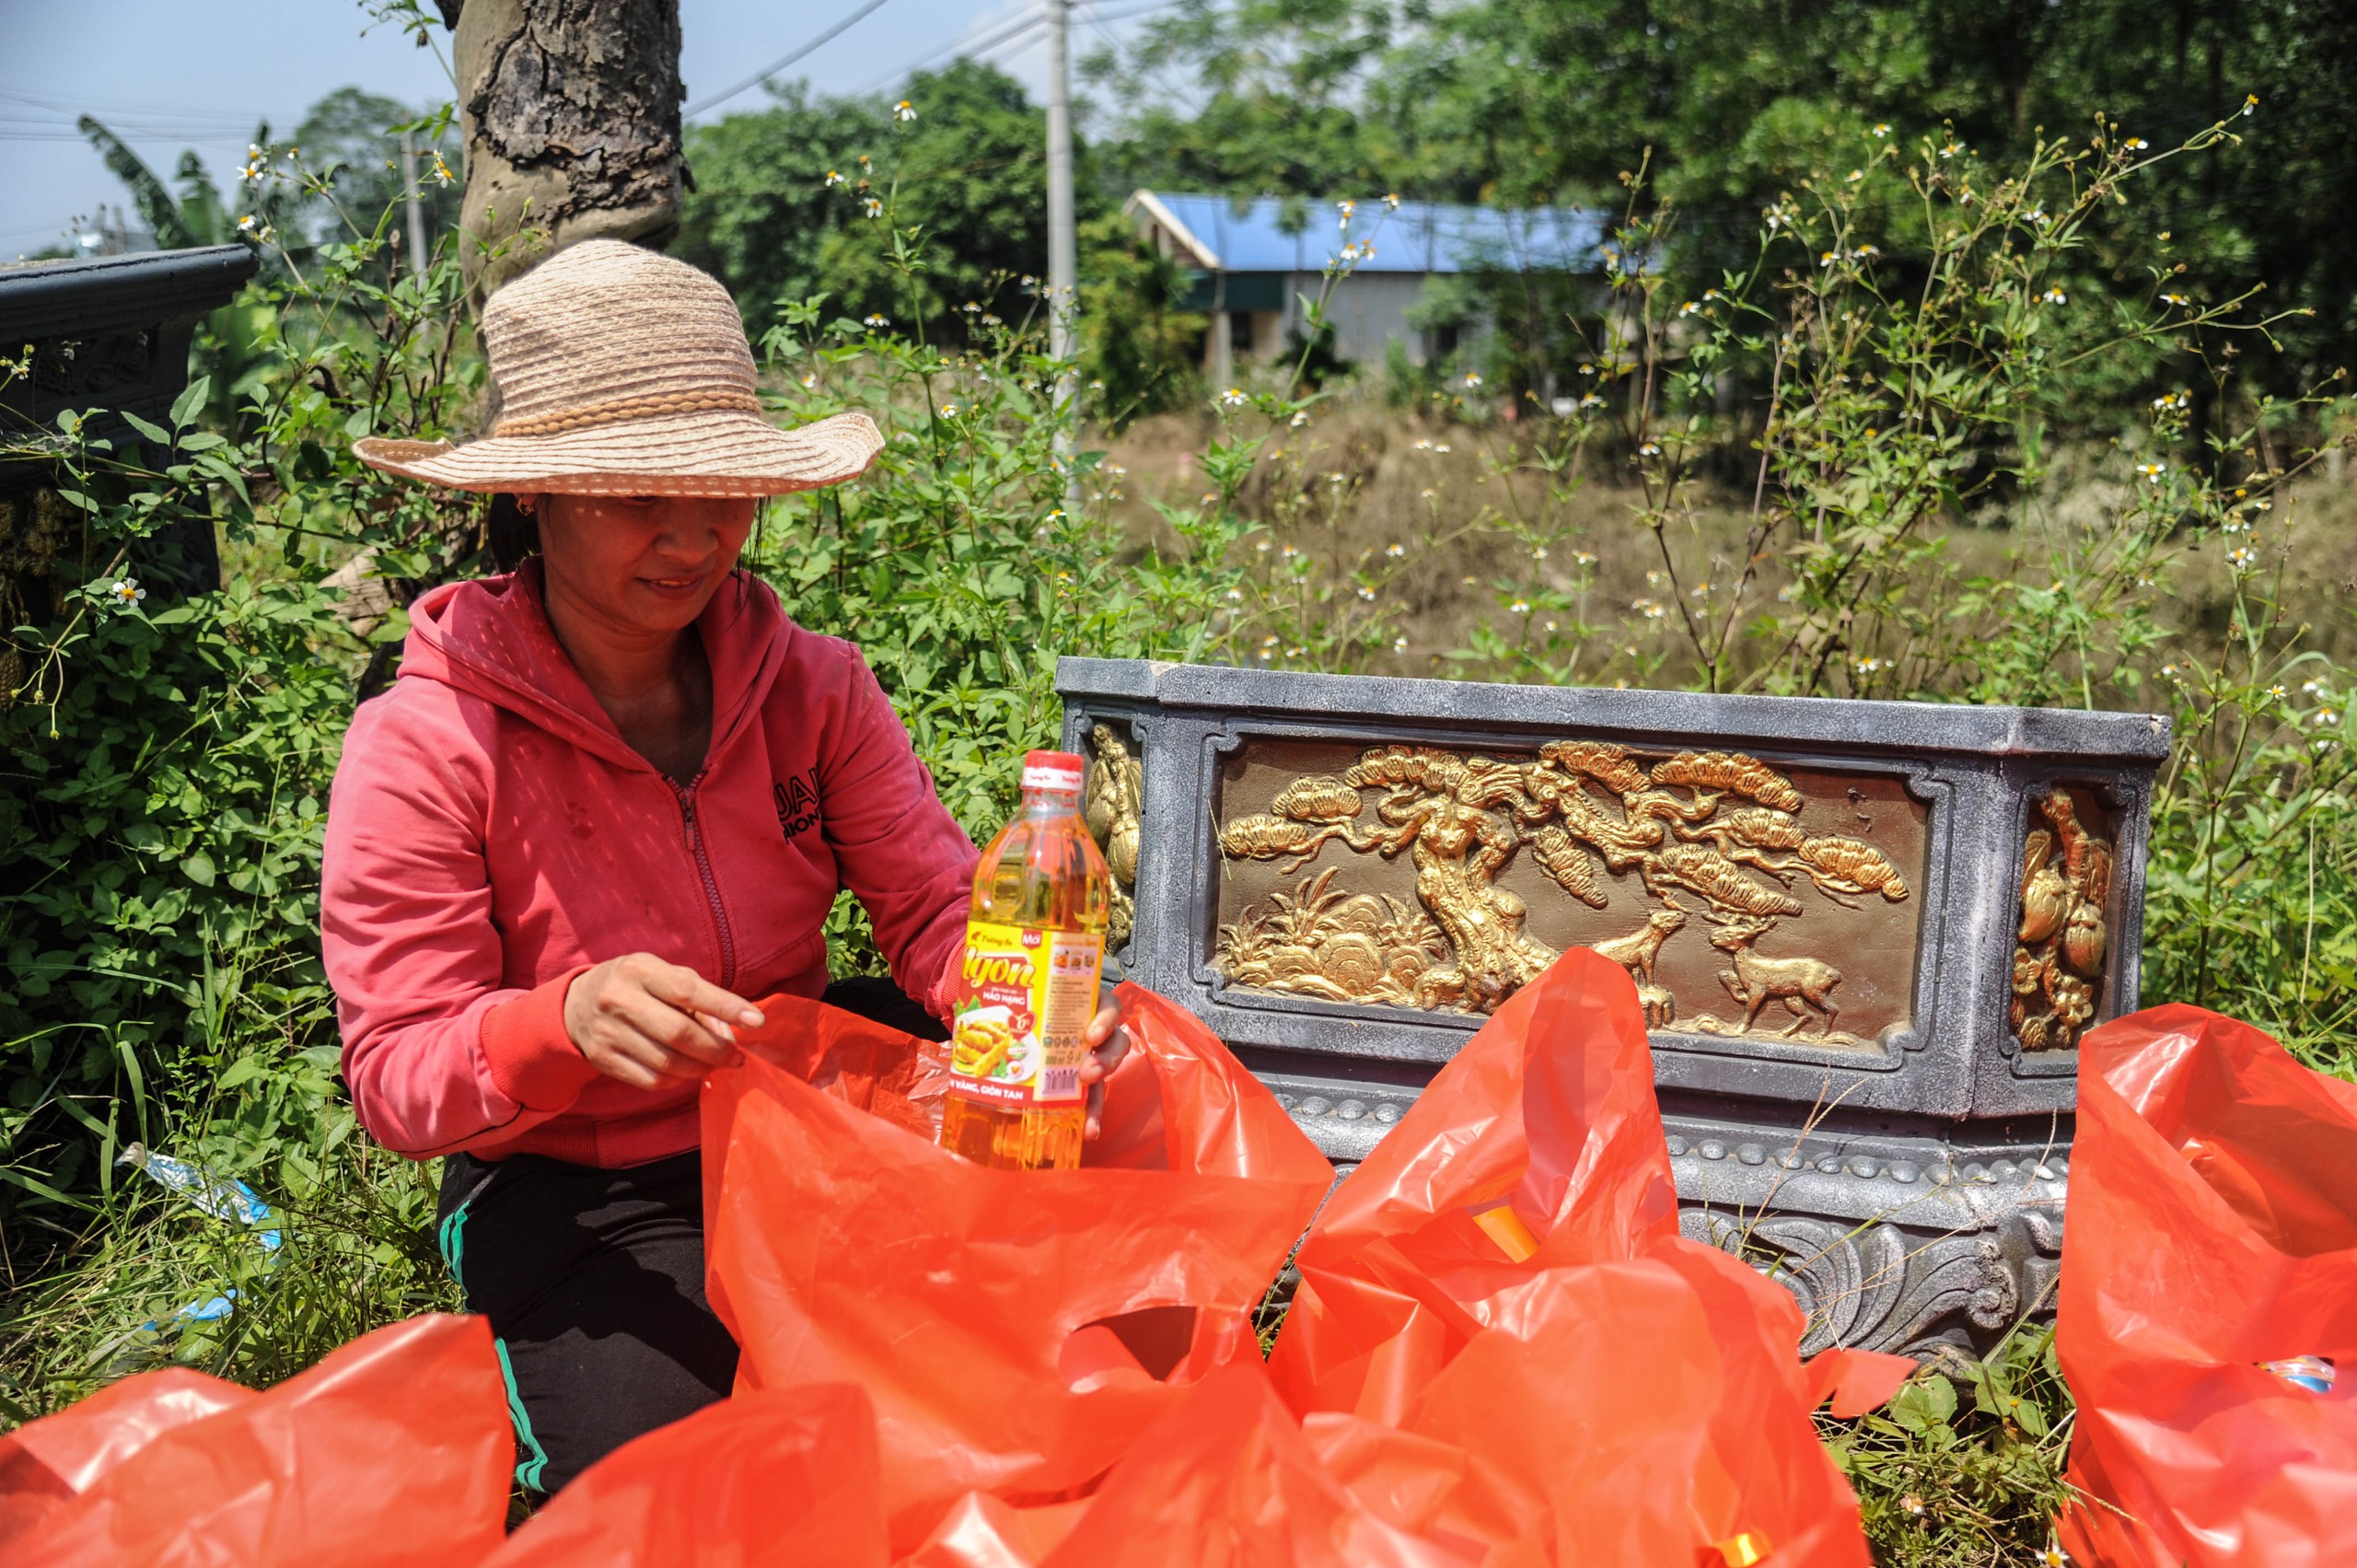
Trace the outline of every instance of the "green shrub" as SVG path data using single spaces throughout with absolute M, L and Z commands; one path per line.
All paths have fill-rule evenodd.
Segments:
M 239 304 L 266 323 L 267 363 L 229 435 L 196 427 L 210 389 L 201 378 L 178 403 L 170 430 L 140 424 L 143 445 L 111 447 L 69 414 L 57 433 L 66 475 L 55 494 L 77 538 L 49 565 L 55 616 L 13 631 L 0 728 L 13 785 L 0 801 L 0 1222 L 16 1289 L 0 1325 L 0 1396 L 24 1414 L 158 1354 L 262 1378 L 296 1369 L 346 1337 L 435 1296 L 412 1264 L 432 1200 L 425 1176 L 367 1148 L 334 1084 L 333 1012 L 317 955 L 317 884 L 326 795 L 358 680 L 407 625 L 398 610 L 349 621 L 330 573 L 363 551 L 382 577 L 413 583 L 458 564 L 473 548 L 470 509 L 360 468 L 348 444 L 365 431 L 434 437 L 454 424 L 482 382 L 460 310 L 455 260 L 387 281 L 384 226 L 283 262 Z M 248 1236 L 217 1234 L 115 1163 L 133 1140 L 250 1179 L 286 1213 L 286 1246 L 264 1273 Z M 187 522 L 219 531 L 227 577 L 219 592 L 174 595 L 170 530 Z M 244 1282 L 235 1314 L 179 1334 L 137 1330 L 206 1280 Z M 279 178 L 316 185 L 298 165 L 273 163 Z

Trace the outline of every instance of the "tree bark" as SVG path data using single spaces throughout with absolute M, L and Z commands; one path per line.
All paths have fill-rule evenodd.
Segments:
M 438 0 L 451 29 L 467 159 L 459 252 L 469 288 L 477 302 L 556 248 L 592 237 L 623 238 L 660 249 L 678 232 L 682 177 L 679 0 Z

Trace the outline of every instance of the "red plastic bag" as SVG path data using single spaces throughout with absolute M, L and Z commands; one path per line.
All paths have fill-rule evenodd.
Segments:
M 702 1564 L 791 1562 L 798 1568 L 885 1568 L 888 1559 L 873 1409 L 861 1389 L 841 1385 L 812 1385 L 789 1390 L 741 1395 L 633 1441 L 591 1467 L 515 1534 L 483 1568 L 695 1568 Z
M 1091 1504 L 1086 1499 L 1019 1508 L 982 1493 L 969 1493 L 953 1505 L 922 1548 L 897 1563 L 894 1568 L 1036 1568 L 1064 1539 Z
M 777 1061 L 805 1062 L 809 1051 L 780 1052 L 756 1040 L 745 1066 L 713 1074 L 703 1098 L 709 1295 L 742 1347 L 739 1390 L 854 1382 L 874 1399 L 894 1551 L 914 1550 L 965 1493 L 983 1491 L 1017 1506 L 1083 1494 L 1149 1423 L 1184 1396 L 1178 1385 L 1256 1347 L 1246 1316 L 1327 1191 L 1331 1168 L 1269 1094 L 1191 1016 L 1132 985 L 1120 992 L 1137 1050 L 1111 1086 L 1107 1152 L 1127 1167 L 1028 1173 L 992 1171 L 963 1161 L 891 1121 L 855 1109 L 853 1095 L 816 1091 Z M 761 1004 L 788 1040 L 825 1034 L 827 1053 L 889 1062 L 920 1047 L 891 1030 L 789 998 Z
M 391 1325 L 339 1349 L 309 1371 L 260 1394 L 183 1371 L 145 1375 L 11 1435 L 1 1472 L 17 1498 L 45 1489 L 52 1504 L 15 1538 L 0 1538 L 11 1568 L 160 1568 L 179 1564 L 361 1568 L 467 1568 L 501 1543 L 514 1450 L 505 1388 L 488 1326 L 481 1318 L 432 1315 Z
M 1695 1561 L 1697 1551 L 1772 1548 L 1780 1568 L 1866 1562 L 1853 1496 L 1817 1441 L 1807 1412 L 1830 1391 L 1844 1414 L 1879 1404 L 1914 1368 L 1906 1359 L 1845 1351 L 1805 1368 L 1795 1353 L 1804 1321 L 1787 1293 L 1722 1252 L 1681 1239 L 1641 1010 L 1625 970 L 1574 949 L 1504 1005 L 1328 1203 L 1296 1260 L 1303 1279 L 1269 1368 L 1295 1411 L 1340 1413 L 1463 1453 L 1462 1480 L 1442 1486 L 1397 1469 L 1386 1485 L 1416 1504 L 1387 1511 L 1394 1524 L 1507 1549 L 1513 1561 L 1645 1564 Z
M 1142 1435 L 1104 1482 L 1059 1548 L 1044 1557 L 1016 1551 L 911 1560 L 926 1568 L 1203 1568 L 1203 1564 L 1285 1568 L 1469 1568 L 1474 1564 L 1676 1564 L 1747 1561 L 1744 1553 L 1697 1555 L 1695 1524 L 1685 1511 L 1648 1508 L 1658 1498 L 1684 1495 L 1686 1476 L 1709 1460 L 1704 1434 L 1676 1406 L 1658 1403 L 1665 1393 L 1707 1399 L 1710 1390 L 1668 1388 L 1632 1373 L 1654 1418 L 1643 1431 L 1584 1432 L 1582 1459 L 1529 1486 L 1504 1473 L 1502 1454 L 1563 1452 L 1559 1424 L 1594 1425 L 1580 1400 L 1604 1384 L 1589 1368 L 1566 1379 L 1564 1361 L 1635 1365 L 1626 1335 L 1656 1341 L 1700 1383 L 1719 1373 L 1693 1290 L 1681 1291 L 1675 1272 L 1639 1263 L 1579 1271 L 1617 1315 L 1618 1343 L 1603 1340 L 1574 1314 L 1564 1317 L 1565 1334 L 1527 1342 L 1517 1375 L 1566 1397 L 1511 1409 L 1479 1403 L 1448 1413 L 1479 1436 L 1470 1446 L 1399 1430 L 1348 1414 L 1317 1413 L 1297 1424 L 1260 1368 L 1246 1359 L 1213 1372 Z M 1853 1520 L 1821 1456 L 1798 1477 L 1773 1483 L 1782 1493 L 1813 1501 L 1816 1517 L 1797 1525 L 1786 1514 L 1751 1519 L 1749 1542 L 1771 1562 L 1865 1562 Z M 1779 1371 L 1747 1365 L 1738 1346 L 1724 1374 L 1760 1391 L 1719 1404 L 1710 1438 L 1745 1468 L 1713 1477 L 1728 1493 L 1762 1490 L 1751 1469 L 1805 1453 L 1803 1446 L 1754 1440 L 1749 1422 L 1772 1433 L 1792 1404 L 1778 1405 Z M 1694 1320 L 1666 1326 L 1658 1310 L 1665 1301 Z M 1508 1336 L 1482 1335 L 1474 1345 L 1515 1345 Z M 1465 1391 L 1487 1400 L 1498 1391 L 1466 1381 Z
M 776 993 L 755 1004 L 765 1020 L 758 1030 L 737 1029 L 737 1040 L 748 1051 L 819 1090 L 929 1140 L 938 1137 L 941 1100 L 949 1082 L 946 1044 L 920 1040 L 804 997 Z
M 1458 1446 L 1501 1481 L 1488 1492 L 1517 1506 L 1459 1511 L 1440 1523 L 1548 1562 L 1646 1568 L 1660 1562 L 1687 1562 L 1715 1547 L 1729 1561 L 1746 1561 L 1740 1543 L 1772 1552 L 1779 1567 L 1867 1563 L 1853 1495 L 1823 1449 L 1808 1414 L 1817 1395 L 1794 1350 L 1804 1328 L 1798 1309 L 1780 1288 L 1717 1250 L 1671 1237 L 1633 1261 L 1566 1266 L 1538 1277 L 1514 1324 L 1482 1331 L 1425 1387 L 1404 1429 Z
M 2068 1479 L 2095 1501 L 2063 1520 L 2064 1545 L 2079 1562 L 2282 1568 L 2357 1561 L 2357 1089 L 2304 1068 L 2261 1030 L 2200 1009 L 2172 1005 L 2102 1025 L 2082 1041 L 2078 1116 L 2056 1339 L 2060 1365 L 2079 1406 Z M 2332 1367 L 2287 1367 L 2289 1377 L 2267 1366 L 2302 1357 L 2328 1358 Z
M 0 1546 L 6 1546 L 61 1504 L 87 1490 L 97 1480 L 166 1432 L 219 1412 L 255 1397 L 252 1389 L 177 1366 L 125 1378 L 48 1418 L 34 1422 L 0 1439 Z
M 1432 1082 L 1403 1119 L 1329 1199 L 1295 1262 L 1303 1278 L 1270 1368 L 1296 1410 L 1345 1410 L 1396 1425 L 1425 1382 L 1487 1324 L 1512 1318 L 1542 1273 L 1562 1265 L 1629 1260 L 1678 1232 L 1675 1191 L 1653 1086 L 1649 1049 L 1632 984 L 1620 968 L 1576 948 L 1515 993 Z M 1516 1260 L 1496 1237 L 1500 1232 L 1531 1249 Z
M 1041 1568 L 1469 1568 L 1482 1560 L 1479 1548 L 1457 1549 L 1391 1526 L 1358 1500 L 1321 1460 L 1253 1357 L 1213 1371 L 1143 1434 Z

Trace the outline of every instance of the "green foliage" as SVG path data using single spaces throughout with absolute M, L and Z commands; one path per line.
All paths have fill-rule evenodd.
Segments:
M 459 1309 L 459 1295 L 435 1251 L 435 1168 L 388 1154 L 359 1134 L 333 1080 L 337 1051 L 327 1042 L 284 1057 L 284 1045 L 255 1039 L 243 1057 L 200 1051 L 189 1063 L 214 1077 L 211 1094 L 168 1121 L 172 1131 L 204 1129 L 177 1152 L 217 1170 L 245 1168 L 266 1197 L 281 1246 L 266 1250 L 255 1230 L 212 1218 L 142 1178 L 122 1173 L 92 1203 L 72 1263 L 12 1292 L 0 1328 L 0 1421 L 26 1421 L 79 1399 L 121 1376 L 170 1363 L 260 1387 L 303 1371 L 327 1352 L 387 1322 L 425 1311 Z M 181 1320 L 179 1309 L 230 1293 L 235 1309 L 219 1318 Z
M 1864 1521 L 1878 1562 L 1893 1568 L 2001 1568 L 2043 1562 L 2052 1541 L 2050 1521 L 2073 1494 L 2062 1479 L 2073 1411 L 2055 1359 L 2052 1329 L 2024 1324 L 2009 1333 L 1984 1362 L 1947 1357 L 1907 1384 L 1883 1411 L 1852 1423 L 1818 1417 L 1829 1449 L 1859 1494 Z
M 267 122 L 260 125 L 238 174 L 235 207 L 226 202 L 195 150 L 181 154 L 177 196 L 104 124 L 86 114 L 78 124 L 127 190 L 160 247 L 167 250 L 248 242 L 261 250 L 265 273 L 277 281 L 310 259 L 316 246 L 403 234 L 402 204 L 412 192 L 424 204 L 428 250 L 457 224 L 459 192 L 451 167 L 458 157 L 448 109 L 419 117 L 392 100 L 347 87 L 327 96 L 308 110 L 292 146 L 273 149 Z M 195 363 L 212 389 L 205 422 L 215 429 L 230 430 L 262 394 L 261 379 L 277 362 L 267 338 L 275 326 L 273 312 L 261 299 L 248 298 L 208 313 L 195 337 Z M 421 159 L 414 185 L 404 181 L 398 162 L 402 130 L 412 131 Z M 374 263 L 381 279 L 396 262 L 386 247 Z M 413 256 L 400 264 L 413 272 L 425 264 Z M 414 13 L 413 4 L 388 6 L 389 10 Z
M 783 93 L 774 108 L 691 129 L 687 154 L 697 177 L 675 252 L 720 276 L 745 305 L 756 331 L 767 327 L 775 306 L 826 291 L 838 308 L 855 319 L 886 313 L 932 342 L 963 343 L 967 335 L 964 303 L 1011 317 L 1028 308 L 1016 280 L 1046 271 L 1044 121 L 1012 79 L 986 66 L 961 60 L 938 73 L 919 73 L 906 86 L 907 120 L 884 99 L 812 99 L 799 86 Z M 888 203 L 897 225 L 936 236 L 913 283 L 896 269 L 890 250 L 874 234 Z
M 1173 261 L 1143 242 L 1128 217 L 1108 213 L 1081 226 L 1077 240 L 1084 261 L 1079 290 L 1079 373 L 1088 387 L 1082 407 L 1095 425 L 1116 435 L 1139 416 L 1199 404 L 1204 390 L 1197 364 L 1209 318 L 1179 308 L 1187 291 L 1186 273 Z
M 471 510 L 364 470 L 349 452 L 356 433 L 440 434 L 481 388 L 481 366 L 468 358 L 455 260 L 388 285 L 377 240 L 282 261 L 240 304 L 264 322 L 267 362 L 231 435 L 198 424 L 211 390 L 201 378 L 178 401 L 168 430 L 134 419 L 141 444 L 110 446 L 74 414 L 61 420 L 64 475 L 56 494 L 80 538 L 48 564 L 54 615 L 10 633 L 0 734 L 13 786 L 0 800 L 0 1223 L 17 1278 L 68 1263 L 55 1278 L 13 1294 L 0 1329 L 0 1395 L 30 1411 L 157 1355 L 273 1376 L 432 1294 L 411 1246 L 431 1191 L 366 1147 L 333 1087 L 333 1013 L 317 956 L 317 878 L 326 795 L 358 673 L 403 624 L 397 614 L 363 634 L 342 617 L 329 573 L 364 549 L 383 574 L 418 580 L 471 546 Z M 133 1139 L 248 1179 L 292 1213 L 287 1248 L 264 1276 L 248 1237 L 155 1221 L 157 1203 L 127 1187 L 115 1156 Z M 240 1309 L 223 1327 L 133 1334 L 159 1301 L 208 1279 L 241 1282 Z M 216 528 L 232 572 L 221 591 L 173 597 L 176 528 Z
M 996 830 L 1014 807 L 1022 751 L 1056 742 L 1062 719 L 1051 682 L 1060 654 L 1202 660 L 1219 647 L 1223 625 L 1206 610 L 1234 577 L 1224 561 L 1237 536 L 1231 516 L 1216 509 L 1181 519 L 1177 553 L 1144 549 L 1109 572 L 1104 512 L 1115 476 L 1098 471 L 1098 454 L 1062 458 L 1075 421 L 1054 408 L 1055 365 L 1044 356 L 1040 326 L 974 321 L 966 349 L 950 354 L 844 316 L 829 316 L 823 296 L 787 305 L 762 346 L 775 378 L 795 388 L 784 412 L 797 422 L 854 408 L 872 412 L 887 431 L 887 447 L 861 485 L 781 498 L 767 510 L 747 553 L 800 623 L 857 642 L 895 702 L 949 809 L 978 839 Z M 926 250 L 904 239 L 895 245 L 894 273 L 911 296 L 923 287 Z
M 2285 355 L 2260 371 L 2270 390 L 2295 391 L 2340 363 L 2357 329 L 2357 261 L 2340 238 L 2340 217 L 2357 199 L 2357 169 L 2344 151 L 2357 134 L 2357 14 L 2284 0 L 2186 0 L 2160 24 L 2135 0 L 1960 7 L 1930 0 L 1620 5 L 1609 0 L 1476 0 L 1443 6 L 1410 0 L 1246 0 L 1231 6 L 1183 6 L 1145 24 L 1140 47 L 1089 62 L 1120 112 L 1097 156 L 1121 184 L 1325 199 L 1391 190 L 1418 198 L 1519 206 L 1612 200 L 1642 149 L 1652 149 L 1658 192 L 1689 213 L 1672 267 L 1704 283 L 1747 260 L 1757 214 L 1872 125 L 1887 122 L 1904 143 L 1946 132 L 2005 167 L 2018 167 L 2054 128 L 2080 124 L 2098 107 L 2154 145 L 2174 145 L 2256 94 L 2260 108 L 2239 147 L 2220 144 L 2151 176 L 2177 250 L 2200 267 L 2187 292 L 2202 300 L 2233 298 L 2264 280 L 2285 305 L 2316 308 L 2318 317 L 2288 324 Z M 2120 242 L 2103 285 L 2140 295 L 2148 248 Z
M 201 157 L 193 150 L 183 154 L 177 169 L 180 189 L 177 194 L 101 122 L 87 114 L 80 117 L 76 124 L 132 196 L 134 206 L 162 249 L 180 249 L 232 243 L 239 233 Z M 267 123 L 256 128 L 257 144 L 268 140 Z
M 923 343 L 979 346 L 1004 321 L 1037 320 L 1044 302 L 1033 285 L 1046 272 L 1044 115 L 1027 102 L 1019 85 L 993 68 L 961 60 L 938 72 L 913 75 L 902 100 L 813 98 L 801 86 L 781 90 L 772 108 L 689 129 L 688 155 L 696 178 L 674 252 L 719 276 L 737 296 L 755 332 L 768 329 L 781 308 L 823 293 L 849 319 L 882 316 Z M 1195 389 L 1191 372 L 1204 322 L 1176 308 L 1186 285 L 1172 264 L 1145 249 L 1095 181 L 1081 180 L 1078 202 L 1084 377 L 1095 384 L 1088 405 L 1114 424 L 1179 403 Z
M 412 187 L 404 180 L 401 165 L 402 129 L 408 126 L 417 162 L 415 190 L 421 203 L 429 249 L 458 226 L 462 188 L 456 177 L 460 158 L 457 126 L 447 113 L 419 111 L 390 99 L 349 87 L 334 91 L 312 105 L 292 136 L 302 163 L 314 176 L 302 189 L 297 224 L 307 235 L 327 239 L 352 238 L 373 231 L 381 217 L 406 241 L 406 200 Z

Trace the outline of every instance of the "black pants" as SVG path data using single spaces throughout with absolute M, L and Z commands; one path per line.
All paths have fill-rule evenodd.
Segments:
M 738 1348 L 708 1307 L 704 1292 L 700 1152 L 691 1151 L 640 1167 L 609 1171 L 526 1154 L 489 1162 L 462 1154 L 447 1158 L 441 1188 L 440 1249 L 471 1310 L 488 1317 L 495 1336 L 517 1432 L 519 1483 L 551 1493 L 626 1441 L 728 1395 Z
M 489 1162 L 462 1153 L 447 1158 L 440 1191 L 438 1236 L 441 1251 L 470 1309 L 487 1317 L 494 1333 L 517 1433 L 520 1484 L 551 1494 L 621 1444 L 727 1397 L 736 1369 L 738 1348 L 709 1307 L 705 1295 L 700 1152 L 691 1151 L 644 1166 L 607 1170 L 526 1154 Z M 942 1039 L 939 1025 L 888 981 L 846 981 L 829 987 L 825 1001 L 914 1034 Z

